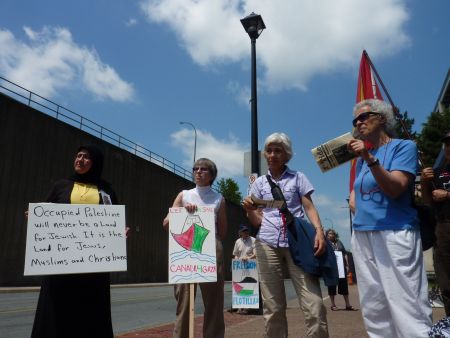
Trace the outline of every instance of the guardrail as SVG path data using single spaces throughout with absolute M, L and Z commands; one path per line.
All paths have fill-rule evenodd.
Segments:
M 192 172 L 159 155 L 112 131 L 56 103 L 18 85 L 0 76 L 0 91 L 7 95 L 20 101 L 25 104 L 79 129 L 87 132 L 107 142 L 156 164 L 188 180 L 192 180 Z

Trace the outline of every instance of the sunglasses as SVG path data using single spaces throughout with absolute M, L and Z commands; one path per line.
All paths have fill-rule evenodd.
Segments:
M 354 127 L 356 127 L 358 120 L 359 122 L 363 122 L 365 121 L 370 117 L 373 115 L 380 115 L 379 113 L 373 112 L 367 111 L 369 112 L 364 112 L 360 114 L 356 117 L 353 119 L 352 123 Z
M 204 167 L 194 167 L 192 168 L 193 172 L 201 171 L 199 172 L 208 172 L 209 170 L 208 168 Z

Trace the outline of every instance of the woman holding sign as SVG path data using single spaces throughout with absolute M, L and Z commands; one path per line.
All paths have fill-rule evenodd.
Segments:
M 82 274 L 54 275 L 43 277 L 31 338 L 91 337 L 113 338 L 110 304 L 110 280 L 109 273 L 86 273 Z M 74 174 L 68 178 L 57 181 L 52 188 L 46 201 L 53 203 L 76 204 L 117 204 L 116 195 L 108 183 L 101 179 L 103 164 L 103 155 L 99 148 L 93 145 L 79 147 L 74 160 Z
M 375 99 L 360 101 L 353 109 L 353 125 L 359 139 L 353 139 L 348 144 L 348 148 L 359 156 L 356 166 L 356 177 L 350 197 L 350 208 L 354 211 L 352 245 L 362 312 L 366 328 L 370 337 L 426 337 L 431 326 L 431 307 L 428 301 L 427 280 L 423 260 L 421 240 L 416 217 L 416 211 L 412 204 L 414 182 L 418 167 L 417 147 L 413 141 L 394 138 L 396 122 L 392 107 L 383 101 Z
M 304 313 L 308 336 L 321 337 L 328 337 L 326 310 L 324 306 L 318 277 L 309 274 L 295 264 L 290 252 L 287 231 L 286 219 L 278 208 L 265 208 L 260 212 L 250 196 L 243 200 L 243 206 L 247 211 L 248 218 L 252 225 L 260 228 L 255 243 L 264 312 L 265 326 L 265 337 L 288 337 L 288 330 L 286 312 L 287 304 L 284 283 L 284 269 L 288 270 L 298 297 L 299 303 Z M 266 158 L 269 170 L 268 175 L 259 177 L 252 185 L 250 193 L 259 199 L 268 200 L 273 200 L 269 178 L 279 186 L 287 203 L 287 207 L 292 214 L 297 217 L 304 217 L 305 213 L 316 230 L 314 245 L 314 255 L 321 255 L 325 252 L 326 244 L 320 218 L 311 198 L 314 188 L 302 172 L 291 170 L 287 165 L 293 154 L 290 138 L 285 133 L 273 133 L 265 139 L 264 154 Z
M 198 206 L 207 205 L 215 205 L 214 209 L 216 228 L 216 248 L 217 270 L 217 282 L 200 283 L 200 287 L 202 295 L 205 310 L 203 328 L 203 337 L 208 338 L 223 338 L 225 333 L 224 314 L 224 292 L 223 257 L 223 249 L 221 241 L 225 238 L 227 229 L 227 222 L 225 205 L 225 201 L 221 194 L 215 192 L 210 188 L 217 175 L 217 169 L 215 164 L 211 160 L 204 158 L 199 158 L 194 164 L 193 171 L 196 187 L 189 190 L 184 190 L 180 192 L 173 203 L 173 207 L 185 207 L 189 213 L 195 212 Z M 176 319 L 173 337 L 182 338 L 189 337 L 189 284 L 176 284 L 174 292 L 177 302 Z M 163 220 L 163 226 L 167 230 L 169 226 L 169 215 Z
M 337 264 L 342 266 L 344 276 L 339 278 L 338 285 L 328 286 L 328 295 L 330 296 L 331 306 L 331 310 L 335 311 L 339 310 L 335 303 L 336 290 L 341 295 L 343 295 L 346 305 L 344 310 L 351 311 L 356 311 L 356 309 L 350 304 L 349 297 L 347 277 L 347 271 L 349 271 L 349 267 L 348 258 L 347 252 L 343 244 L 337 237 L 336 232 L 332 229 L 328 229 L 325 233 L 326 237 L 330 242 L 335 252 L 340 252 L 340 254 L 335 257 L 341 261 Z

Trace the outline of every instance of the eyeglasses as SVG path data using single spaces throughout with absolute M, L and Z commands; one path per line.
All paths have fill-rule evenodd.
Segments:
M 361 122 L 363 122 L 367 120 L 370 116 L 375 115 L 380 115 L 379 113 L 373 112 L 367 111 L 369 112 L 364 112 L 360 114 L 356 117 L 353 119 L 352 123 L 355 128 L 356 126 L 358 121 Z
M 208 168 L 204 167 L 194 167 L 192 168 L 193 172 L 201 171 L 199 172 L 208 172 L 209 170 Z

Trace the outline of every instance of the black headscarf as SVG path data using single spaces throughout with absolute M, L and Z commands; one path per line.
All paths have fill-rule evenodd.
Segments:
M 70 178 L 70 180 L 82 183 L 100 185 L 102 181 L 101 178 L 103 167 L 103 163 L 104 157 L 102 151 L 96 145 L 90 144 L 88 145 L 83 145 L 78 148 L 77 153 L 82 150 L 86 150 L 89 154 L 92 164 L 91 168 L 87 173 L 83 174 L 74 173 Z

